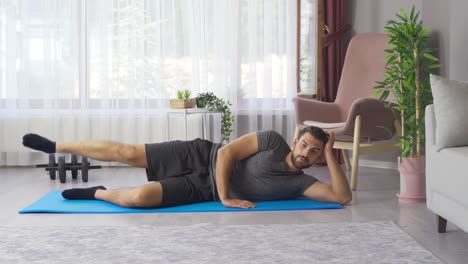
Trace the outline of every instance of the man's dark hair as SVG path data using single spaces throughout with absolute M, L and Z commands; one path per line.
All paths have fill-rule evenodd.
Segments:
M 328 139 L 328 134 L 322 129 L 318 127 L 312 126 L 308 126 L 303 129 L 299 131 L 298 138 L 298 139 L 302 137 L 305 133 L 309 133 L 315 138 L 322 142 L 323 142 L 324 146 L 327 143 Z

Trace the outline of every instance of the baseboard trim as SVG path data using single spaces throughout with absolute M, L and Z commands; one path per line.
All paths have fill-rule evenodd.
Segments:
M 397 170 L 398 168 L 397 162 L 383 161 L 377 161 L 360 159 L 359 162 L 359 166 L 369 167 L 378 168 L 389 169 L 393 169 Z

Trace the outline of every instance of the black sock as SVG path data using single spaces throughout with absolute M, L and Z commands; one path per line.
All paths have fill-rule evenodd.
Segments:
M 27 134 L 23 136 L 23 145 L 30 148 L 48 153 L 55 153 L 56 151 L 56 143 L 48 139 L 43 137 L 36 134 Z
M 93 186 L 95 187 L 85 188 L 75 188 L 64 190 L 62 193 L 63 198 L 70 200 L 95 200 L 95 194 L 97 190 L 105 190 L 107 189 L 103 186 Z

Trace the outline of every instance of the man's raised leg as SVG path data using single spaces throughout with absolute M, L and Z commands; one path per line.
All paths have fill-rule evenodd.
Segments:
M 56 143 L 56 152 L 61 153 L 70 153 L 79 155 L 102 161 L 117 161 L 132 166 L 146 168 L 148 167 L 147 162 L 145 146 L 144 144 L 133 145 L 121 143 L 113 141 L 84 141 L 78 142 Z
M 23 137 L 23 145 L 30 148 L 48 153 L 69 153 L 83 156 L 102 161 L 118 161 L 132 166 L 146 168 L 148 167 L 147 163 L 145 146 L 144 144 L 134 145 L 127 144 L 111 141 L 93 141 L 71 142 L 66 143 L 54 142 L 48 139 L 35 134 L 28 134 Z

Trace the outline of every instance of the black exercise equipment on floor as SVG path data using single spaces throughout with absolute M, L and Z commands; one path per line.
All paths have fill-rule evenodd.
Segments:
M 71 163 L 66 163 L 64 154 L 58 157 L 58 162 L 55 161 L 55 154 L 49 154 L 49 160 L 48 164 L 40 164 L 35 167 L 44 168 L 49 172 L 50 177 L 51 181 L 56 179 L 56 173 L 58 172 L 60 182 L 65 184 L 66 180 L 66 171 L 70 169 L 73 179 L 76 179 L 78 175 L 78 171 L 82 170 L 81 171 L 82 179 L 83 183 L 88 181 L 88 171 L 91 169 L 100 169 L 102 166 L 95 165 L 91 166 L 86 157 L 82 157 L 81 163 L 78 163 L 78 159 L 76 155 L 71 155 Z

